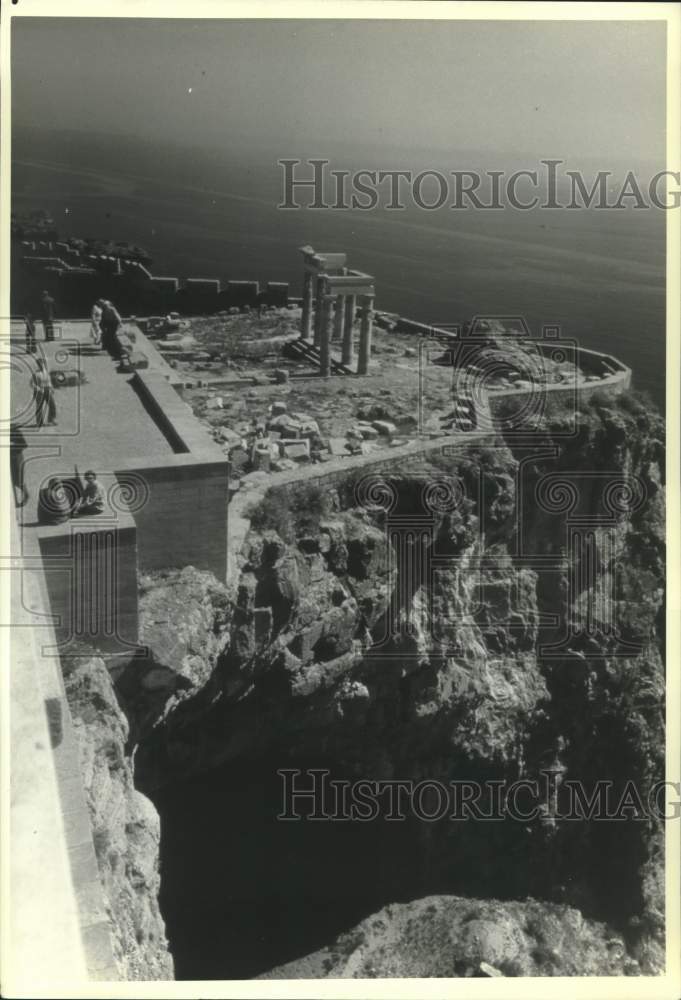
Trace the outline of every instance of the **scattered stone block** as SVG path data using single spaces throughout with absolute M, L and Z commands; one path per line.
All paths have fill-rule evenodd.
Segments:
M 281 457 L 271 463 L 271 471 L 276 472 L 291 471 L 295 466 L 295 462 L 290 459 Z
M 310 456 L 309 445 L 309 441 L 303 439 L 289 443 L 282 443 L 280 446 L 283 452 L 283 457 L 290 459 L 297 462 L 304 461 L 308 461 Z
M 283 414 L 287 413 L 287 406 L 285 402 L 281 401 L 274 401 L 270 407 L 270 411 L 273 417 Z
M 289 419 L 277 425 L 277 429 L 279 429 L 283 438 L 296 439 L 300 437 L 300 424 L 297 422 Z
M 397 428 L 395 424 L 386 420 L 374 420 L 371 425 L 379 434 L 391 436 L 397 432 Z
M 357 433 L 355 436 L 359 436 L 363 440 L 373 440 L 377 438 L 379 432 L 374 426 L 367 424 L 358 424 L 355 429 Z
M 274 380 L 279 384 L 286 384 L 289 380 L 289 371 L 286 369 L 274 369 Z
M 233 447 L 241 446 L 241 436 L 230 428 L 226 427 L 217 427 L 215 430 L 215 434 L 218 439 Z
M 346 456 L 349 454 L 346 440 L 341 438 L 329 438 L 329 449 L 332 456 Z
M 215 396 L 213 397 L 209 397 L 206 401 L 206 408 L 210 410 L 223 409 L 223 398 L 220 396 Z
M 316 420 L 308 419 L 301 424 L 300 431 L 300 436 L 304 438 L 309 438 L 317 436 L 320 434 L 319 426 Z

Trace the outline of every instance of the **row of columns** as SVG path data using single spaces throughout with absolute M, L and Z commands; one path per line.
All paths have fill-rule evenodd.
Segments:
M 347 367 L 352 367 L 354 360 L 354 323 L 359 301 L 360 315 L 360 335 L 356 374 L 368 375 L 371 350 L 374 296 L 373 279 L 359 272 L 349 272 L 344 265 L 345 254 L 316 254 L 310 246 L 302 249 L 306 267 L 304 275 L 301 328 L 301 339 L 308 342 L 312 340 L 320 355 L 320 374 L 325 377 L 331 373 L 331 343 L 341 344 L 341 363 Z

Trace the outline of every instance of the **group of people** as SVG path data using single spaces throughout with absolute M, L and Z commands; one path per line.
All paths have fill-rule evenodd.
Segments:
M 100 298 L 95 303 L 92 309 L 90 335 L 94 343 L 100 346 L 105 350 L 116 360 L 120 360 L 123 355 L 118 337 L 118 333 L 122 325 L 122 318 L 111 301 Z
M 54 300 L 46 290 L 41 293 L 41 297 L 39 305 L 39 311 L 44 331 L 44 338 L 46 342 L 54 340 L 55 306 Z M 36 354 L 36 335 L 35 320 L 32 312 L 25 313 L 26 337 L 26 345 L 27 353 L 32 354 Z
M 94 343 L 104 349 L 116 360 L 121 360 L 122 354 L 118 334 L 123 322 L 118 310 L 110 300 L 99 298 L 92 307 L 90 335 Z M 44 341 L 54 341 L 55 301 L 47 291 L 42 291 L 40 300 L 39 311 L 44 330 Z M 26 349 L 28 354 L 36 355 L 36 322 L 32 311 L 24 314 L 26 333 Z
M 88 469 L 82 478 L 76 469 L 73 477 L 68 479 L 53 477 L 40 489 L 38 497 L 38 521 L 42 524 L 57 524 L 76 516 L 89 516 L 102 514 L 105 504 L 105 494 L 94 470 Z M 36 426 L 57 425 L 57 412 L 54 388 L 44 352 L 38 349 L 36 341 L 36 323 L 33 313 L 25 314 L 26 353 L 34 357 L 35 363 L 31 376 Z M 98 299 L 92 310 L 91 338 L 118 361 L 123 355 L 118 339 L 118 332 L 122 324 L 121 316 L 109 300 Z M 12 422 L 10 428 L 10 456 L 11 476 L 17 506 L 24 506 L 30 497 L 23 476 L 23 454 L 28 444 L 18 423 Z M 39 314 L 44 330 L 44 339 L 47 343 L 55 340 L 55 301 L 47 291 L 42 291 L 39 307 Z
M 91 516 L 103 513 L 105 505 L 105 493 L 94 470 L 88 468 L 82 479 L 76 467 L 73 478 L 51 477 L 45 486 L 39 490 L 37 515 L 39 524 L 55 524 L 62 523 L 75 516 Z M 17 507 L 23 507 L 29 501 L 29 492 L 24 480 L 24 461 L 23 454 L 27 446 L 27 441 L 19 425 L 13 423 L 10 427 L 10 466 L 11 480 Z
M 94 470 L 87 470 L 82 480 L 76 468 L 74 477 L 66 481 L 56 477 L 51 477 L 46 486 L 40 489 L 38 497 L 38 523 L 43 524 L 60 524 L 75 516 L 91 516 L 100 514 L 104 511 L 105 494 Z
M 36 325 L 32 313 L 25 313 L 26 353 L 35 357 L 35 368 L 32 374 L 32 385 L 35 408 L 35 422 L 38 427 L 42 427 L 46 424 L 53 426 L 57 425 L 57 413 L 54 389 L 44 354 L 38 352 L 36 341 Z M 92 308 L 90 335 L 94 343 L 108 352 L 114 360 L 122 360 L 123 354 L 118 337 L 118 333 L 122 325 L 122 318 L 111 301 L 104 299 L 98 299 Z M 48 292 L 44 291 L 41 296 L 40 311 L 46 341 L 54 341 L 55 302 Z

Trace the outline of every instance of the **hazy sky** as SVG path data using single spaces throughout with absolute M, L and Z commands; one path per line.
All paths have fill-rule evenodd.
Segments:
M 515 22 L 219 21 L 19 18 L 13 21 L 12 91 L 14 124 L 115 132 L 221 145 L 226 142 L 281 143 L 284 156 L 296 151 L 296 144 L 315 144 L 323 156 L 326 144 L 348 141 L 409 148 L 478 149 L 549 156 L 606 158 L 611 161 L 662 154 L 665 90 L 665 24 L 658 22 Z

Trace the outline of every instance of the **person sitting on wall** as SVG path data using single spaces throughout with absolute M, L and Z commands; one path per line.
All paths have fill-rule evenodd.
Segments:
M 92 470 L 87 470 L 84 474 L 84 483 L 81 483 L 81 495 L 74 508 L 73 512 L 74 516 L 84 516 L 97 515 L 102 513 L 104 509 L 105 495 L 103 488 L 97 479 L 96 473 Z
M 61 479 L 53 477 L 48 480 L 47 486 L 40 489 L 38 497 L 38 524 L 59 524 L 68 521 L 72 512 L 72 503 Z

